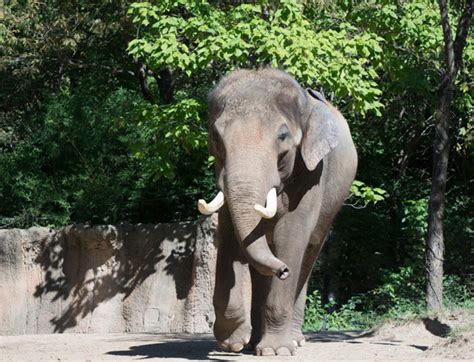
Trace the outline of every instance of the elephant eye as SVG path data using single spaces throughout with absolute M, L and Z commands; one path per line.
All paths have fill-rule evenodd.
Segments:
M 278 140 L 281 142 L 288 138 L 290 136 L 290 132 L 286 124 L 284 124 L 284 125 L 280 127 L 280 129 L 278 133 Z

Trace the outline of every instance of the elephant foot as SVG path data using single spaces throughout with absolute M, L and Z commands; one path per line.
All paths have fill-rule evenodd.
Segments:
M 296 347 L 293 342 L 291 335 L 268 334 L 263 336 L 261 341 L 258 344 L 255 349 L 257 356 L 272 356 L 276 355 L 283 356 L 291 356 L 296 354 Z
M 230 321 L 226 321 L 221 324 L 216 321 L 214 328 L 214 334 L 218 342 L 220 348 L 225 351 L 236 352 L 240 352 L 249 343 L 251 332 L 251 327 L 247 322 L 239 323 L 231 323 Z
M 304 345 L 305 343 L 305 338 L 303 334 L 302 334 L 300 330 L 299 332 L 292 332 L 292 335 L 293 343 L 295 346 L 296 347 L 300 347 Z

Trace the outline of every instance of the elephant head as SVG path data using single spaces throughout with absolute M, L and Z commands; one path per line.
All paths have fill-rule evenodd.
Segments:
M 250 264 L 263 275 L 275 275 L 283 280 L 289 276 L 289 268 L 272 253 L 265 235 L 262 218 L 273 218 L 277 210 L 277 194 L 281 193 L 292 174 L 296 159 L 299 154 L 309 172 L 314 170 L 318 164 L 337 144 L 337 129 L 334 117 L 329 105 L 323 100 L 314 101 L 315 94 L 304 90 L 297 82 L 284 72 L 272 69 L 266 69 L 258 71 L 240 70 L 236 71 L 223 78 L 209 97 L 210 120 L 209 125 L 209 151 L 215 158 L 215 165 L 218 185 L 221 191 L 209 205 L 203 200 L 199 200 L 198 206 L 202 213 L 209 214 L 216 211 L 226 202 L 240 243 Z

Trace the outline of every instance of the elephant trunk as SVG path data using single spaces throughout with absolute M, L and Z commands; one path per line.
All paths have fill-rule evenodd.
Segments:
M 254 209 L 255 205 L 265 204 L 265 201 L 268 190 L 274 185 L 268 185 L 268 182 L 264 182 L 265 166 L 258 167 L 241 164 L 240 168 L 236 163 L 228 162 L 227 172 L 225 182 L 226 199 L 228 203 L 231 216 L 236 230 L 237 236 L 250 264 L 262 275 L 271 276 L 275 275 L 282 280 L 286 279 L 290 273 L 288 266 L 280 260 L 276 258 L 270 249 L 266 238 L 262 222 L 262 218 Z M 258 171 L 260 169 L 262 174 L 259 178 Z
M 262 275 L 271 276 L 276 275 L 280 280 L 285 280 L 290 274 L 288 266 L 279 259 L 275 257 L 269 248 L 265 236 L 263 236 L 258 238 L 245 248 L 246 255 L 251 265 Z

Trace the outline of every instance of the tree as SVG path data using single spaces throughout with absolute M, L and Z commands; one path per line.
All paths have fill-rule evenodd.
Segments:
M 448 130 L 451 106 L 455 89 L 455 80 L 460 67 L 472 16 L 473 8 L 473 0 L 467 0 L 457 26 L 456 36 L 453 42 L 451 27 L 449 22 L 447 0 L 439 0 L 439 5 L 444 41 L 444 72 L 439 89 L 439 98 L 437 108 L 435 112 L 435 136 L 433 144 L 433 161 L 432 182 L 428 213 L 428 227 L 426 243 L 427 285 L 426 301 L 428 310 L 436 310 L 442 308 L 443 302 L 443 278 L 444 244 L 443 221 L 445 205 L 445 194 L 448 166 L 450 142 Z

